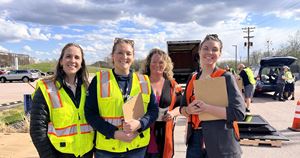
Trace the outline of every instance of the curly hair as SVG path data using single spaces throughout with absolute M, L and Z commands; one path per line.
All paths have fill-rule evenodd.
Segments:
M 162 56 L 163 61 L 165 62 L 166 66 L 163 73 L 163 77 L 169 80 L 172 80 L 173 78 L 173 64 L 169 55 L 162 50 L 157 48 L 153 48 L 155 49 L 152 49 L 146 58 L 144 64 L 143 63 L 142 73 L 147 75 L 150 76 L 150 65 L 151 59 L 154 54 L 158 54 Z
M 66 74 L 63 69 L 63 68 L 60 64 L 61 60 L 62 60 L 65 53 L 66 49 L 71 48 L 69 47 L 73 46 L 79 49 L 80 49 L 81 54 L 82 56 L 82 60 L 81 67 L 77 73 L 76 74 L 77 77 L 82 80 L 86 88 L 88 87 L 89 83 L 88 78 L 88 74 L 87 69 L 84 58 L 83 50 L 80 46 L 80 45 L 73 43 L 69 43 L 65 45 L 62 50 L 58 61 L 56 67 L 56 69 L 53 76 L 52 76 L 47 79 L 50 79 L 56 82 L 56 81 L 60 82 L 61 87 L 60 85 L 59 89 L 62 88 L 62 82 L 66 75 Z

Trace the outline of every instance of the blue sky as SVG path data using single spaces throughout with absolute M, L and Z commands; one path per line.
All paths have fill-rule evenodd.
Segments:
M 238 0 L 149 0 L 54 0 L 50 1 L 46 0 L 0 0 L 0 50 L 3 51 L 22 54 L 27 54 L 41 61 L 48 59 L 57 59 L 63 46 L 69 42 L 74 42 L 79 44 L 83 47 L 87 63 L 92 63 L 96 61 L 101 60 L 110 55 L 114 37 L 120 37 L 129 38 L 135 40 L 136 46 L 136 58 L 143 59 L 148 53 L 150 49 L 156 47 L 166 50 L 166 41 L 173 40 L 202 40 L 206 34 L 217 33 L 223 42 L 224 46 L 221 60 L 234 59 L 235 54 L 233 45 L 238 45 L 238 56 L 246 59 L 247 49 L 242 45 L 245 41 L 242 28 L 247 27 L 255 27 L 254 31 L 250 34 L 255 37 L 251 39 L 254 44 L 250 51 L 267 51 L 267 40 L 273 41 L 269 48 L 275 50 L 285 45 L 289 37 L 295 34 L 300 28 L 300 0 L 271 0 L 273 1 L 259 0 L 244 1 Z

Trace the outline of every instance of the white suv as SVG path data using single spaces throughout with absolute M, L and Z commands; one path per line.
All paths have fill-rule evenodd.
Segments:
M 16 81 L 20 81 L 27 82 L 31 81 L 32 82 L 38 79 L 39 78 L 39 74 L 33 71 L 29 70 L 12 70 L 8 72 L 8 73 L 0 75 L 0 81 L 1 83 L 5 83 L 7 81 L 11 81 L 9 82 Z

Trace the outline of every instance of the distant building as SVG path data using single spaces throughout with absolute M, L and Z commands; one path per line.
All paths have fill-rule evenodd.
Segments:
M 11 67 L 15 66 L 15 57 L 19 58 L 18 59 L 18 64 L 21 65 L 26 65 L 34 63 L 34 61 L 29 55 L 21 54 L 11 53 L 0 51 L 0 67 Z

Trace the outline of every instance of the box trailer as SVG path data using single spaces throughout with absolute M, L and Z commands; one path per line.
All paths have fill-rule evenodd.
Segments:
M 188 78 L 191 74 L 199 69 L 199 57 L 198 53 L 199 45 L 201 41 L 199 40 L 189 40 L 187 41 L 167 41 L 167 43 L 168 53 L 174 65 L 174 70 L 173 68 L 174 76 L 175 80 L 179 83 L 186 83 Z

